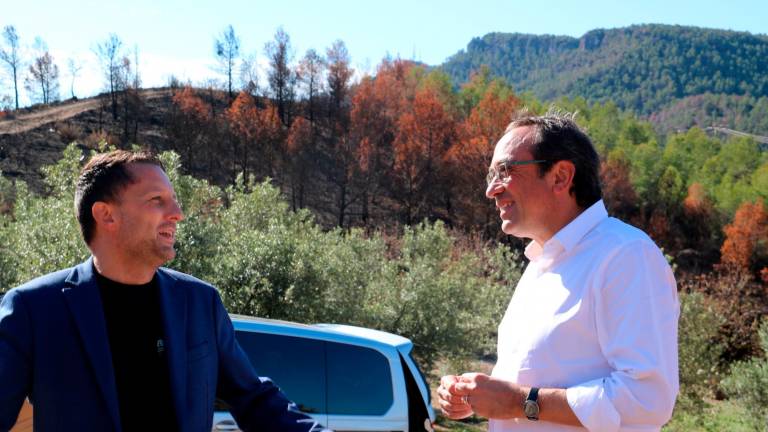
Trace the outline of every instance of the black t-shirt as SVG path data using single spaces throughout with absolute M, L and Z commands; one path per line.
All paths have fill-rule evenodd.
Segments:
M 170 386 L 170 378 L 165 349 L 165 340 L 160 307 L 160 301 L 158 285 L 155 277 L 150 283 L 142 285 L 126 285 L 110 280 L 96 272 L 105 318 L 117 390 L 121 422 L 123 431 L 152 430 L 178 430 Z

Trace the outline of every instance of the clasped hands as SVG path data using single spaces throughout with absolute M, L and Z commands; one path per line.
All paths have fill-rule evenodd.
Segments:
M 448 375 L 441 378 L 441 383 L 437 391 L 440 407 L 443 414 L 450 419 L 458 420 L 468 417 L 474 413 L 482 417 L 500 419 L 518 417 L 522 416 L 522 403 L 524 399 L 523 390 L 519 385 L 480 373 L 466 373 L 462 375 Z

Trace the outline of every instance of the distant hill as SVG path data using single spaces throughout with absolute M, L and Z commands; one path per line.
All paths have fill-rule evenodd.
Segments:
M 530 91 L 540 99 L 555 100 L 561 97 L 583 97 L 590 101 L 613 101 L 621 108 L 647 117 L 675 106 L 692 110 L 679 118 L 703 118 L 700 104 L 678 102 L 693 96 L 709 94 L 710 107 L 719 103 L 720 110 L 726 112 L 738 104 L 722 96 L 741 96 L 756 99 L 768 96 L 768 36 L 740 32 L 668 25 L 639 25 L 625 28 L 592 30 L 579 38 L 562 36 L 492 33 L 472 40 L 466 48 L 451 57 L 440 67 L 458 84 L 466 81 L 471 72 L 486 65 L 493 75 L 504 77 L 519 92 Z M 738 126 L 755 133 L 766 132 L 751 124 Z M 665 124 L 664 129 L 677 128 L 675 124 Z
M 52 164 L 59 160 L 66 145 L 76 139 L 85 147 L 95 148 L 101 139 L 114 143 L 118 142 L 124 127 L 123 119 L 114 120 L 108 111 L 107 94 L 76 100 L 71 99 L 46 106 L 42 105 L 22 109 L 5 117 L 0 117 L 0 171 L 4 176 L 25 181 L 34 190 L 39 191 L 43 190 L 41 167 Z M 172 105 L 171 99 L 172 91 L 166 88 L 140 90 L 143 114 L 138 120 L 137 135 L 129 137 L 131 141 L 159 150 L 169 148 L 163 125 L 168 112 Z

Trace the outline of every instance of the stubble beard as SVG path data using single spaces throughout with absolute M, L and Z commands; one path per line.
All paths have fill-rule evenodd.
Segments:
M 161 245 L 157 239 L 152 240 L 148 239 L 138 243 L 132 244 L 126 247 L 126 251 L 133 261 L 140 265 L 150 266 L 156 269 L 175 258 L 176 252 L 174 246 Z

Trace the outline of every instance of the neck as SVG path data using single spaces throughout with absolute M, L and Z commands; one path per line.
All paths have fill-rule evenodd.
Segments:
M 99 274 L 116 282 L 129 285 L 140 285 L 148 283 L 152 280 L 157 269 L 156 267 L 144 265 L 138 265 L 134 262 L 130 263 L 123 259 L 117 254 L 102 253 L 94 247 L 91 248 L 94 256 L 94 265 Z
M 541 246 L 541 247 L 562 229 L 578 217 L 586 209 L 578 206 L 575 201 L 564 203 L 560 206 L 553 207 L 550 214 L 554 215 L 553 219 L 544 232 L 540 235 L 532 239 Z

